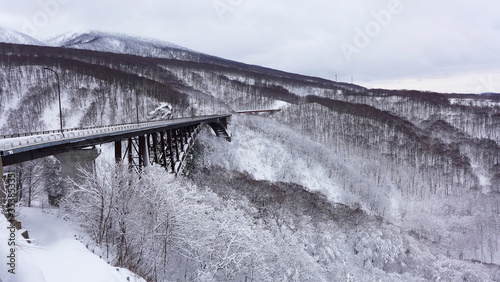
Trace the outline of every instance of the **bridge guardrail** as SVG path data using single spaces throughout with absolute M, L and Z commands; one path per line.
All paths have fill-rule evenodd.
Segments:
M 55 141 L 84 137 L 106 133 L 110 133 L 136 129 L 146 128 L 166 124 L 173 123 L 177 121 L 207 118 L 212 117 L 219 116 L 221 115 L 209 115 L 207 116 L 203 116 L 156 121 L 128 124 L 109 125 L 100 127 L 79 128 L 69 129 L 57 130 L 45 131 L 34 133 L 25 133 L 4 135 L 0 136 L 0 151 L 6 151 L 34 144 L 41 144 Z

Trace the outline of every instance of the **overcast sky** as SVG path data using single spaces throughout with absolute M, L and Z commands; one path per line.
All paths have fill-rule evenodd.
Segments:
M 42 39 L 73 31 L 92 30 L 123 33 L 145 37 L 157 38 L 198 51 L 242 62 L 270 67 L 282 70 L 350 82 L 352 76 L 354 83 L 369 87 L 418 89 L 446 92 L 500 92 L 500 0 L 383 0 L 379 1 L 357 0 L 267 0 L 156 0 L 152 1 L 104 0 L 0 0 L 0 26 L 27 33 L 35 38 Z

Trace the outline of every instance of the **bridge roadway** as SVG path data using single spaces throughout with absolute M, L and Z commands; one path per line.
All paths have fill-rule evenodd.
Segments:
M 170 120 L 146 122 L 131 124 L 98 127 L 85 129 L 80 129 L 44 134 L 0 139 L 0 166 L 6 166 L 65 152 L 117 141 L 139 136 L 183 128 L 191 126 L 198 126 L 202 124 L 207 124 L 215 130 L 217 135 L 221 132 L 217 128 L 218 124 L 222 126 L 221 119 L 225 124 L 232 114 L 222 114 L 218 115 L 203 116 L 188 118 L 182 118 Z

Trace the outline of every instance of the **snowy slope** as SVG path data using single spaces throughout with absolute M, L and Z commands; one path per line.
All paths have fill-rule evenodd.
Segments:
M 0 42 L 7 43 L 21 44 L 28 45 L 38 45 L 40 46 L 47 45 L 42 42 L 34 38 L 22 33 L 2 27 L 0 27 Z
M 325 195 L 329 202 L 348 205 L 353 209 L 359 207 L 369 215 L 379 205 L 384 206 L 384 222 L 395 222 L 404 226 L 398 219 L 402 211 L 414 206 L 416 211 L 404 211 L 407 218 L 411 218 L 412 225 L 407 228 L 413 230 L 408 233 L 392 224 L 373 227 L 367 222 L 359 223 L 354 219 L 356 227 L 339 230 L 346 226 L 351 214 L 342 215 L 335 211 L 344 221 L 339 227 L 332 227 L 333 222 L 323 223 L 333 230 L 317 230 L 307 227 L 294 229 L 300 239 L 313 256 L 318 255 L 325 268 L 329 270 L 339 268 L 337 273 L 346 272 L 347 280 L 339 280 L 340 276 L 330 281 L 459 281 L 462 277 L 466 281 L 496 281 L 498 268 L 495 264 L 485 265 L 472 263 L 467 259 L 454 259 L 449 255 L 468 247 L 466 232 L 470 232 L 465 226 L 475 226 L 474 220 L 467 216 L 440 216 L 424 212 L 426 208 L 437 205 L 423 201 L 410 204 L 398 193 L 397 187 L 393 187 L 383 179 L 378 183 L 365 176 L 365 172 L 380 164 L 377 160 L 349 157 L 343 152 L 334 153 L 324 146 L 268 118 L 242 115 L 233 115 L 231 126 L 234 135 L 230 144 L 205 132 L 201 138 L 207 155 L 203 165 L 216 173 L 222 170 L 223 177 L 230 179 L 234 177 L 230 172 L 234 171 L 251 179 L 262 181 L 256 190 L 261 193 L 256 198 L 260 201 L 268 195 L 262 183 L 287 183 L 282 185 L 298 184 L 309 192 Z M 229 190 L 249 190 L 248 195 L 255 195 L 247 181 L 240 183 L 229 180 Z M 207 182 L 202 184 L 224 187 L 218 178 L 213 183 Z M 440 246 L 439 241 L 447 242 L 448 250 Z M 457 229 L 463 232 L 462 236 L 454 237 Z M 291 218 L 281 219 L 294 222 L 292 229 L 297 225 Z M 298 209 L 299 205 L 297 200 L 292 207 Z M 478 211 L 474 211 L 478 218 L 482 217 Z M 302 199 L 296 191 L 291 193 Z M 463 251 L 466 258 L 471 255 Z M 286 196 L 280 195 L 280 202 Z M 377 260 L 383 265 L 377 267 Z M 244 188 L 235 188 L 240 184 Z M 281 202 L 277 206 L 286 206 Z
M 381 164 L 376 160 L 369 160 L 349 156 L 343 152 L 334 152 L 323 144 L 316 142 L 284 125 L 268 118 L 243 115 L 233 115 L 232 120 L 233 139 L 231 143 L 225 144 L 223 140 L 204 138 L 203 143 L 209 146 L 208 150 L 212 165 L 229 170 L 233 170 L 251 175 L 255 179 L 276 182 L 294 183 L 305 187 L 310 191 L 318 192 L 324 195 L 333 203 L 341 203 L 354 207 L 359 205 L 369 213 L 375 213 L 375 207 L 379 207 L 384 210 L 385 219 L 393 222 L 397 221 L 398 215 L 402 202 L 401 197 L 389 181 L 383 180 L 377 183 L 366 177 L 364 173 Z M 357 183 L 356 188 L 345 189 L 350 183 Z
M 16 252 L 16 271 L 14 275 L 8 273 L 5 262 L 0 264 L 0 280 L 4 282 L 56 282 L 79 281 L 84 282 L 88 281 L 103 282 L 113 281 L 117 282 L 126 281 L 129 276 L 131 281 L 144 281 L 126 269 L 117 268 L 112 266 L 91 251 L 87 249 L 85 244 L 75 239 L 75 236 L 81 237 L 79 231 L 68 223 L 55 215 L 56 210 L 44 210 L 32 208 L 18 208 L 23 228 L 28 229 L 30 238 L 33 242 L 29 244 L 23 241 L 18 231 L 16 237 L 18 244 Z M 9 224 L 3 215 L 0 219 L 0 242 L 6 242 L 10 234 L 7 228 Z M 0 252 L 4 258 L 8 252 L 6 244 L 1 243 Z

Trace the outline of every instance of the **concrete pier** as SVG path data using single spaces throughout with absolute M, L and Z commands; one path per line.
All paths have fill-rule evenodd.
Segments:
M 68 190 L 68 183 L 66 180 L 69 178 L 77 182 L 79 181 L 81 177 L 80 169 L 91 171 L 94 169 L 95 159 L 100 155 L 101 151 L 100 148 L 94 148 L 75 150 L 59 154 L 53 155 L 61 162 L 61 170 L 63 194 L 64 196 Z

